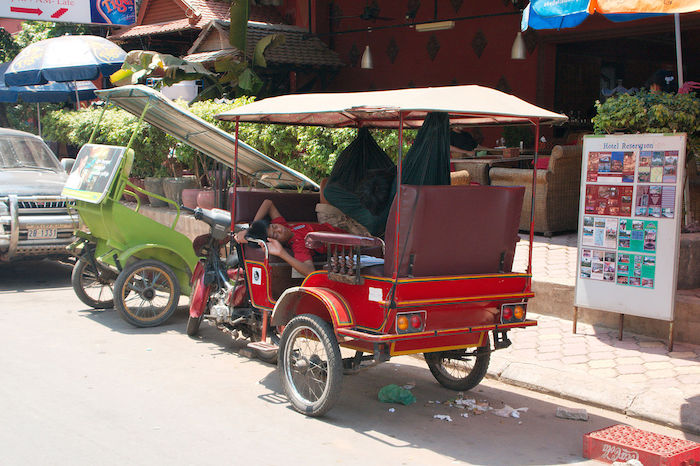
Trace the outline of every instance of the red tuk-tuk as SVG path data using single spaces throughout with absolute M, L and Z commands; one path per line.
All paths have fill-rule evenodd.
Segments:
M 344 370 L 358 370 L 364 361 L 381 362 L 398 355 L 422 353 L 433 375 L 441 385 L 454 390 L 470 390 L 485 377 L 491 351 L 509 346 L 508 330 L 537 324 L 526 317 L 528 299 L 534 296 L 531 287 L 532 227 L 527 270 L 523 273 L 512 272 L 524 187 L 474 186 L 425 186 L 401 184 L 403 129 L 420 127 L 430 112 L 446 113 L 452 126 L 533 125 L 539 140 L 539 125 L 566 121 L 566 117 L 535 106 L 513 96 L 478 85 L 347 93 L 289 95 L 261 100 L 217 115 L 236 122 L 236 140 L 240 122 L 322 126 L 337 128 L 393 128 L 399 131 L 396 191 L 383 238 L 315 231 L 306 236 L 307 247 L 327 246 L 326 261 L 308 276 L 295 278 L 280 269 L 280 261 L 268 253 L 265 241 L 257 241 L 259 249 L 247 244 L 239 249 L 240 263 L 218 275 L 229 282 L 217 288 L 205 262 L 194 275 L 191 312 L 188 333 L 205 317 L 233 328 L 253 313 L 262 327 L 252 347 L 260 351 L 278 351 L 278 364 L 283 388 L 296 411 L 317 417 L 328 411 L 339 397 Z M 230 218 L 230 232 L 239 224 L 252 221 L 250 202 L 281 194 L 274 191 L 234 189 Z M 290 193 L 284 200 L 287 220 L 308 220 L 309 212 L 290 213 L 305 194 Z M 229 219 L 200 210 L 197 215 L 212 225 Z M 384 261 L 378 265 L 363 268 L 363 257 L 370 254 Z M 238 165 L 238 144 L 233 150 L 233 169 Z M 534 201 L 537 151 L 536 144 L 532 195 Z

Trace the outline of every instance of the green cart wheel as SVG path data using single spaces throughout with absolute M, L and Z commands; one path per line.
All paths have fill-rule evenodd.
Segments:
M 160 325 L 169 319 L 175 311 L 178 305 L 180 294 L 179 283 L 172 269 L 160 261 L 152 260 L 142 260 L 132 264 L 124 269 L 117 278 L 114 285 L 115 301 L 115 307 L 123 319 L 133 325 L 140 327 L 151 327 Z
M 113 290 L 113 284 L 117 274 L 107 267 L 97 264 L 100 269 L 99 275 L 89 259 L 83 256 L 78 259 L 73 269 L 71 277 L 71 283 L 77 297 L 85 304 L 95 309 L 108 309 L 114 307 Z

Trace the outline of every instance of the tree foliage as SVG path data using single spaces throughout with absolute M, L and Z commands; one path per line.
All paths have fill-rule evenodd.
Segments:
M 329 175 L 337 156 L 355 137 L 356 129 L 334 129 L 315 127 L 301 127 L 265 124 L 241 123 L 238 136 L 244 141 L 261 152 L 317 181 Z M 207 159 L 190 147 L 177 141 L 160 130 L 145 123 L 139 129 L 133 146 L 136 156 L 132 172 L 134 176 L 164 175 L 163 162 L 172 151 L 178 159 L 195 173 L 212 167 Z M 92 108 L 76 111 L 57 110 L 46 114 L 42 120 L 46 139 L 80 146 L 88 142 L 94 123 L 98 120 L 101 110 Z M 121 109 L 108 108 L 93 142 L 103 144 L 126 145 L 137 124 L 137 118 Z M 216 119 L 215 115 L 252 101 L 251 97 L 243 97 L 229 102 L 200 101 L 188 106 L 183 100 L 177 103 L 196 115 L 231 134 L 235 131 L 235 123 Z M 394 130 L 376 130 L 372 133 L 379 144 L 395 161 L 398 153 L 398 133 Z M 415 129 L 404 132 L 404 155 L 415 136 Z
M 0 28 L 0 62 L 7 62 L 13 59 L 17 54 L 21 48 L 14 40 L 11 34 L 7 32 L 4 28 Z
M 22 25 L 22 30 L 15 34 L 14 39 L 20 49 L 38 41 L 68 34 L 82 35 L 86 34 L 99 35 L 105 36 L 101 33 L 101 28 L 84 24 L 66 23 L 59 23 L 35 21 L 25 21 Z

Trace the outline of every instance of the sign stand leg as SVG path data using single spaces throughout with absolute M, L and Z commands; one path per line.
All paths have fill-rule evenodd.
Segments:
M 578 311 L 578 307 L 576 306 L 574 306 L 573 322 L 573 326 L 572 333 L 575 334 L 577 333 L 577 325 Z
M 673 320 L 669 322 L 669 334 L 668 351 L 671 352 L 673 351 L 674 339 L 674 322 Z
M 624 318 L 624 314 L 620 314 L 619 319 L 619 330 L 618 339 L 620 342 L 623 338 Z

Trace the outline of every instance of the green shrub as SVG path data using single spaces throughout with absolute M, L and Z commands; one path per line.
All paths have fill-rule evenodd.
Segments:
M 356 129 L 336 129 L 265 124 L 241 123 L 239 130 L 241 139 L 261 152 L 317 181 L 329 174 L 338 155 L 355 137 Z M 136 154 L 132 176 L 166 175 L 162 164 L 172 150 L 178 160 L 197 173 L 213 167 L 213 162 L 185 144 L 180 143 L 160 130 L 145 123 L 139 129 L 132 146 Z M 81 146 L 87 142 L 102 109 L 92 108 L 78 111 L 60 110 L 49 112 L 42 118 L 44 139 Z M 103 144 L 126 145 L 137 126 L 138 118 L 125 111 L 111 107 L 106 110 L 93 142 Z M 232 102 L 219 103 L 212 101 L 198 101 L 188 107 L 184 100 L 177 103 L 196 115 L 231 134 L 235 132 L 235 122 L 216 120 L 215 115 L 252 101 L 250 97 L 242 97 Z M 394 130 L 374 130 L 373 134 L 380 146 L 396 161 L 398 152 L 398 132 Z M 404 131 L 404 155 L 415 137 L 416 130 Z
M 595 134 L 608 134 L 616 132 L 637 133 L 656 133 L 685 132 L 688 136 L 688 159 L 700 149 L 700 99 L 693 93 L 688 94 L 650 93 L 644 89 L 633 95 L 621 95 L 607 99 L 604 103 L 596 102 L 597 115 L 592 118 Z

